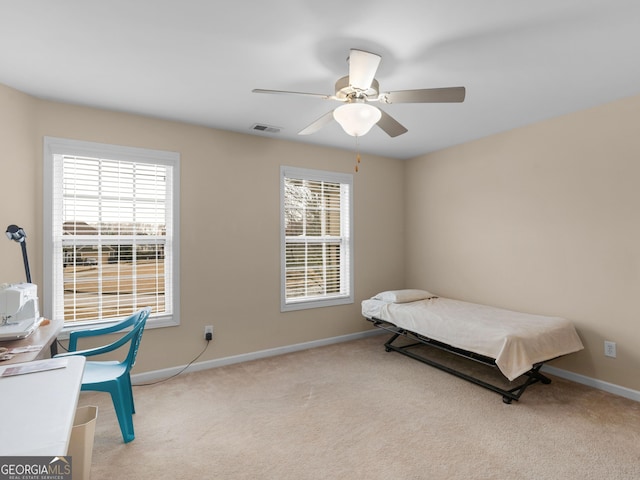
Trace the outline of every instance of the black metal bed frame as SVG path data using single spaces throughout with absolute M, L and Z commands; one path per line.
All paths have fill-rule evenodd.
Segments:
M 517 401 L 529 386 L 538 382 L 545 384 L 551 383 L 551 379 L 539 372 L 544 362 L 537 363 L 527 372 L 523 374 L 524 380 L 513 388 L 504 389 L 494 384 L 489 383 L 426 357 L 409 350 L 414 347 L 425 345 L 445 351 L 480 363 L 497 369 L 495 359 L 455 347 L 429 338 L 411 331 L 400 328 L 391 323 L 375 318 L 366 318 L 376 326 L 393 334 L 384 345 L 387 352 L 394 351 L 429 365 L 497 393 L 501 395 L 504 403 L 511 404 L 513 400 Z M 392 343 L 402 336 L 416 342 L 405 345 L 396 345 Z

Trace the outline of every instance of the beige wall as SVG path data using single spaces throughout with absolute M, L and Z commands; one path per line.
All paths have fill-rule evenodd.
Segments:
M 31 97 L 0 85 L 0 267 L 0 283 L 13 283 L 26 281 L 20 245 L 7 239 L 4 233 L 8 225 L 15 224 L 25 229 L 28 254 L 32 275 L 40 270 L 40 239 L 35 232 L 40 229 L 40 224 L 36 224 L 37 213 L 40 209 L 39 195 L 39 182 L 36 174 L 38 167 L 34 161 L 37 145 L 33 140 L 35 101 Z
M 640 207 L 640 100 L 638 96 L 486 138 L 411 160 L 406 164 L 406 285 L 427 289 L 441 295 L 535 313 L 565 316 L 574 321 L 586 347 L 585 351 L 554 361 L 553 366 L 640 391 Z M 617 359 L 606 358 L 603 354 L 603 340 L 617 342 Z
M 32 99 L 0 85 L 0 96 L 3 106 L 0 121 L 8 139 L 0 144 L 1 178 L 11 191 L 2 193 L 4 200 L 24 187 L 27 198 L 26 205 L 3 201 L 2 218 L 5 223 L 24 224 L 34 256 L 32 273 L 36 282 L 42 285 L 42 137 L 49 136 L 181 152 L 181 326 L 148 330 L 145 334 L 136 368 L 137 373 L 184 365 L 203 349 L 204 324 L 214 324 L 215 339 L 201 361 L 359 332 L 371 328 L 360 314 L 360 301 L 381 289 L 402 286 L 404 275 L 402 246 L 403 216 L 396 213 L 402 210 L 403 163 L 396 160 L 364 155 L 359 173 L 354 175 L 355 246 L 355 303 L 351 305 L 284 313 L 280 312 L 279 166 L 288 165 L 351 173 L 355 163 L 355 153 L 216 130 L 137 116 Z M 22 281 L 22 267 L 18 247 L 6 240 L 0 243 L 0 258 L 3 262 L 2 281 Z M 387 219 L 390 228 L 380 229 L 380 215 Z

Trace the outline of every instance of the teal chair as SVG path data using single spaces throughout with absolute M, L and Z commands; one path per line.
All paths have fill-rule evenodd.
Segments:
M 135 439 L 132 416 L 135 412 L 130 372 L 135 363 L 137 353 L 147 318 L 152 308 L 147 307 L 138 311 L 121 322 L 111 326 L 71 332 L 70 335 L 68 352 L 56 355 L 58 357 L 81 355 L 88 357 L 102 354 L 116 350 L 129 344 L 127 356 L 121 361 L 86 361 L 82 382 L 81 391 L 100 391 L 110 393 L 125 444 Z M 105 346 L 83 350 L 77 350 L 78 338 L 90 337 L 121 332 L 127 329 L 129 330 L 117 340 Z

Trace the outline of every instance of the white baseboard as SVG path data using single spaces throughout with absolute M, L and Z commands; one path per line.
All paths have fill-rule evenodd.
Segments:
M 640 391 L 634 390 L 614 384 L 582 375 L 547 365 L 543 365 L 541 371 L 569 380 L 601 390 L 623 397 L 640 402 Z
M 187 367 L 181 366 L 141 373 L 132 375 L 132 382 L 136 384 L 149 383 L 167 378 L 182 372 L 188 373 L 249 361 L 275 356 L 338 343 L 356 340 L 386 333 L 384 330 L 375 329 L 363 332 L 296 344 L 211 360 L 195 363 Z M 544 365 L 541 370 L 550 374 L 623 397 L 640 402 L 640 392 L 624 387 L 547 365 Z
M 195 363 L 185 368 L 186 366 L 181 366 L 141 373 L 132 375 L 132 382 L 134 385 L 152 382 L 164 379 L 181 372 L 188 373 L 249 361 L 305 350 L 312 348 L 356 340 L 382 334 L 387 332 L 377 329 L 335 337 L 296 344 L 227 357 Z

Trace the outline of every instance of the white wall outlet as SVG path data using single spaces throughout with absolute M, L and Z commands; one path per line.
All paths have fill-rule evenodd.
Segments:
M 208 340 L 207 336 L 210 334 L 211 336 L 211 340 L 213 337 L 213 326 L 211 325 L 206 325 L 204 330 L 204 334 L 205 340 Z
M 616 358 L 616 353 L 617 355 L 616 348 L 616 343 L 611 341 L 604 341 L 604 355 L 609 357 Z

